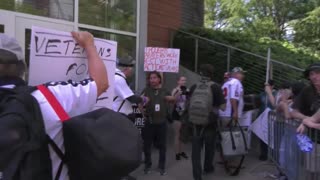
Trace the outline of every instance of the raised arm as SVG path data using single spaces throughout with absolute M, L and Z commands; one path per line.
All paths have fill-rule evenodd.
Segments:
M 72 32 L 72 35 L 75 40 L 79 45 L 85 49 L 87 55 L 88 63 L 89 74 L 90 76 L 95 82 L 97 86 L 97 95 L 99 96 L 107 90 L 109 86 L 107 70 L 103 62 L 98 54 L 94 44 L 94 39 L 93 35 L 88 32 Z

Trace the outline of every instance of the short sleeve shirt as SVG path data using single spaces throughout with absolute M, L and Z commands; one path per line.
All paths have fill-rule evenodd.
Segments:
M 244 91 L 242 83 L 237 79 L 233 78 L 230 79 L 230 80 L 225 83 L 222 87 L 222 88 L 226 102 L 226 110 L 224 111 L 220 111 L 220 116 L 223 117 L 232 117 L 232 110 L 231 99 L 234 99 L 238 101 L 238 117 L 242 117 L 244 106 L 244 101 L 243 97 L 244 95 Z
M 157 89 L 155 89 L 148 87 L 143 91 L 145 96 L 149 98 L 149 101 L 147 105 L 146 106 L 146 112 L 148 120 L 149 120 L 154 124 L 158 124 L 165 123 L 168 113 L 168 105 L 165 99 L 166 96 L 170 96 L 170 92 L 167 90 L 163 88 Z
M 86 113 L 92 110 L 93 106 L 96 104 L 97 96 L 97 87 L 95 82 L 91 79 L 87 79 L 77 83 L 72 81 L 66 82 L 54 82 L 47 84 L 48 89 L 52 92 L 67 113 L 71 117 Z M 31 94 L 37 99 L 40 106 L 43 116 L 44 121 L 45 129 L 47 133 L 63 152 L 65 151 L 63 143 L 64 143 L 62 129 L 62 124 L 59 119 L 57 115 L 47 100 L 41 92 L 37 90 Z M 53 178 L 57 174 L 58 168 L 61 162 L 61 160 L 52 148 L 49 145 L 49 150 L 52 163 L 52 170 Z M 68 180 L 68 168 L 64 165 L 61 175 L 60 180 Z
M 114 90 L 115 96 L 113 104 L 113 110 L 117 112 L 119 111 L 120 112 L 127 115 L 133 113 L 133 111 L 132 104 L 126 99 L 129 97 L 133 96 L 134 94 L 132 90 L 130 88 L 126 80 L 126 76 L 118 69 L 116 69 L 115 82 L 114 81 L 115 87 L 115 92 Z
M 297 110 L 303 114 L 307 116 L 311 116 L 315 113 L 317 112 L 320 107 L 320 98 L 318 94 L 317 94 L 312 86 L 309 86 L 304 88 L 294 101 L 292 108 Z

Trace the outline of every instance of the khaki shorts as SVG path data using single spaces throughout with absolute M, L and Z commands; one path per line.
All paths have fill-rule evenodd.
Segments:
M 312 172 L 320 172 L 320 144 L 314 143 L 313 144 L 313 148 L 312 152 L 306 154 L 305 159 L 306 166 L 305 166 L 307 170 L 307 171 Z

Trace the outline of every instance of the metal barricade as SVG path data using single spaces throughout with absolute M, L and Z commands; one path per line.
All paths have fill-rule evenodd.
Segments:
M 301 151 L 299 148 L 296 137 L 297 133 L 296 131 L 300 124 L 300 121 L 296 120 L 287 120 L 280 114 L 272 111 L 269 113 L 268 130 L 269 157 L 274 164 L 278 167 L 280 173 L 286 176 L 290 180 L 320 180 L 320 138 L 320 134 L 318 130 L 312 129 L 308 129 L 307 135 L 312 139 L 313 144 L 313 148 L 312 152 L 306 153 Z

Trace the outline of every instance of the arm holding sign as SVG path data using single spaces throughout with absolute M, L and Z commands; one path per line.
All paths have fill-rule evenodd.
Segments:
M 99 56 L 95 47 L 94 43 L 94 39 L 93 35 L 88 32 L 72 32 L 73 37 L 77 42 L 82 47 L 86 50 L 88 61 L 88 66 L 90 77 L 96 82 L 97 88 L 97 96 L 99 96 L 107 90 L 109 86 L 108 77 L 107 71 L 103 62 Z

